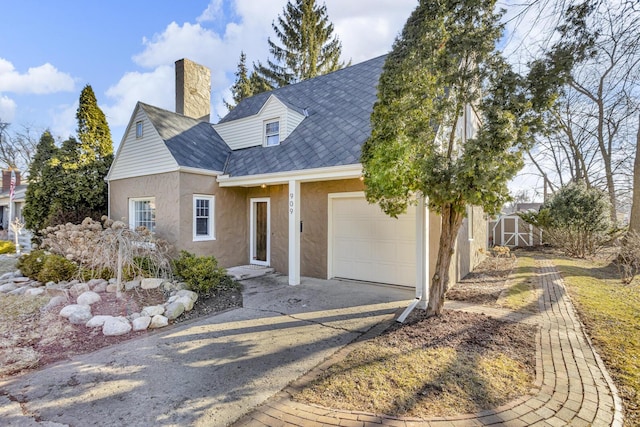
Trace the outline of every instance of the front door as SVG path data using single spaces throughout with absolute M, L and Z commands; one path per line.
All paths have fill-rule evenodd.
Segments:
M 250 263 L 253 264 L 268 266 L 270 261 L 270 213 L 269 198 L 256 198 L 251 200 L 251 212 L 250 219 L 251 223 L 250 244 Z

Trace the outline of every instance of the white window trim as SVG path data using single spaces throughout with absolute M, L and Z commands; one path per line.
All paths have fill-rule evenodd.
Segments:
M 272 147 L 279 146 L 282 141 L 282 122 L 279 117 L 263 120 L 263 147 Z M 278 144 L 268 145 L 268 136 L 272 136 L 276 134 L 268 135 L 266 129 L 268 124 L 274 123 L 278 122 Z
M 133 231 L 136 227 L 135 220 L 135 202 L 144 201 L 149 201 L 153 202 L 154 206 L 155 206 L 155 197 L 138 197 L 134 198 L 129 198 L 129 226 Z M 150 231 L 154 232 L 156 229 Z M 154 224 L 154 227 L 158 224 Z
M 215 233 L 215 196 L 211 195 L 194 194 L 193 197 L 192 226 L 193 232 L 193 241 L 207 241 L 216 240 Z M 209 214 L 208 231 L 207 235 L 197 235 L 197 227 L 196 214 L 197 210 L 196 208 L 197 200 L 209 200 Z

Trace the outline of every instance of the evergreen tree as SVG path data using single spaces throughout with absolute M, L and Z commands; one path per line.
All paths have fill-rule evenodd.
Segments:
M 237 70 L 235 74 L 236 79 L 231 88 L 233 103 L 227 102 L 225 99 L 224 104 L 230 111 L 243 99 L 247 98 L 253 95 L 253 89 L 246 65 L 246 55 L 242 50 L 241 52 Z
M 268 38 L 269 51 L 273 58 L 267 61 L 266 65 L 259 64 L 254 67 L 260 78 L 267 82 L 269 86 L 276 88 L 337 70 L 346 66 L 340 61 L 341 49 L 341 44 L 338 38 L 333 34 L 334 28 L 327 15 L 326 5 L 319 6 L 315 0 L 290 0 L 283 11 L 283 15 L 278 17 L 277 24 L 272 22 L 272 27 L 282 46 Z
M 46 219 L 49 215 L 49 209 L 53 202 L 56 189 L 56 178 L 52 161 L 57 155 L 58 149 L 55 145 L 54 139 L 49 131 L 45 131 L 42 135 L 36 147 L 35 154 L 28 170 L 28 185 L 25 197 L 25 206 L 23 212 L 26 228 L 36 232 L 44 228 Z
M 68 222 L 79 223 L 86 217 L 98 219 L 107 212 L 108 194 L 107 184 L 104 180 L 113 160 L 113 151 L 110 131 L 103 112 L 99 108 L 91 86 L 87 85 L 82 91 L 76 116 L 78 121 L 78 133 L 79 141 L 72 137 L 65 141 L 59 149 L 55 147 L 52 136 L 47 132 L 43 135 L 31 168 L 25 210 L 25 218 L 28 228 L 36 232 L 46 227 Z
M 79 100 L 79 106 L 76 113 L 76 118 L 78 123 L 77 134 L 81 144 L 80 150 L 81 154 L 80 159 L 81 163 L 90 163 L 94 161 L 101 161 L 110 158 L 113 154 L 113 145 L 110 130 L 105 116 L 103 112 L 99 107 L 91 85 L 86 85 L 81 92 Z
M 495 48 L 502 32 L 498 16 L 494 11 L 496 0 L 422 0 L 409 18 L 386 60 L 378 88 L 378 98 L 371 117 L 372 133 L 363 148 L 362 160 L 368 202 L 378 203 L 387 214 L 395 216 L 405 211 L 416 195 L 426 197 L 430 210 L 440 214 L 442 221 L 437 262 L 429 289 L 428 314 L 435 315 L 441 312 L 449 280 L 449 268 L 456 239 L 468 205 L 482 206 L 487 213 L 494 213 L 509 199 L 507 183 L 523 165 L 520 143 L 528 140 L 525 112 L 530 110 L 522 79 L 513 72 Z M 476 112 L 480 129 L 474 137 L 458 130 L 466 128 L 465 117 Z

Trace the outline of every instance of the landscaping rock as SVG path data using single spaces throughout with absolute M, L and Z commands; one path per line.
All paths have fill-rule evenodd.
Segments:
M 104 323 L 109 319 L 115 317 L 108 315 L 96 315 L 91 318 L 85 325 L 87 327 L 93 328 L 98 327 L 103 327 Z
M 15 283 L 11 282 L 5 284 L 0 286 L 0 293 L 8 293 L 17 289 L 18 287 Z
M 70 323 L 78 325 L 83 325 L 92 318 L 92 314 L 89 306 L 85 306 L 79 305 L 79 307 L 84 307 L 84 309 L 80 309 L 73 312 L 68 318 Z
M 159 287 L 164 281 L 164 279 L 156 278 L 144 278 L 141 283 L 141 288 L 144 289 L 155 289 Z
M 78 312 L 91 312 L 91 308 L 87 305 L 72 304 L 66 306 L 62 308 L 59 314 L 61 316 L 67 318 L 69 318 L 73 313 Z
M 31 289 L 30 288 L 29 286 L 24 286 L 22 287 L 18 287 L 18 288 L 14 290 L 9 292 L 10 295 L 23 295 L 27 289 Z
M 97 302 L 101 301 L 101 299 L 100 295 L 95 292 L 91 291 L 87 291 L 79 295 L 77 299 L 77 304 L 86 305 L 91 305 Z
M 140 280 L 134 280 L 126 282 L 124 286 L 125 290 L 132 290 L 136 288 L 140 287 Z
M 186 296 L 180 296 L 176 299 L 175 303 L 182 303 L 184 306 L 185 311 L 189 311 L 192 310 L 195 301 L 191 298 L 190 297 L 185 295 Z
M 24 294 L 27 295 L 32 296 L 36 296 L 44 294 L 45 290 L 42 288 L 29 288 L 31 289 L 27 289 Z
M 108 282 L 106 281 L 104 281 L 91 287 L 92 291 L 98 293 L 105 293 L 108 286 Z
M 182 297 L 187 297 L 192 300 L 193 303 L 195 303 L 198 298 L 198 294 L 195 292 L 187 290 L 179 290 L 176 294 L 177 296 Z
M 3 280 L 10 279 L 14 277 L 15 277 L 13 272 L 9 272 L 2 274 L 0 277 L 0 281 Z
M 23 283 L 32 280 L 27 277 L 15 277 L 11 279 L 14 283 Z
M 150 326 L 151 321 L 151 317 L 149 316 L 142 316 L 137 318 L 132 321 L 133 329 L 134 331 L 138 331 L 145 330 Z
M 143 311 L 142 309 L 141 314 L 143 316 L 147 316 L 154 317 L 152 316 L 163 314 L 165 309 L 164 306 L 160 305 L 155 305 L 157 306 L 151 306 L 143 307 Z
M 106 292 L 111 293 L 116 293 L 117 291 L 117 284 L 115 283 L 110 283 L 106 288 Z
M 168 318 L 162 315 L 156 315 L 152 317 L 149 327 L 151 329 L 166 327 L 168 324 Z
M 53 296 L 50 300 L 43 308 L 46 311 L 50 311 L 58 306 L 67 304 L 68 303 L 68 299 L 66 296 L 58 295 L 57 296 Z
M 185 305 L 180 302 L 175 301 L 167 305 L 164 312 L 164 316 L 171 320 L 175 319 L 181 315 L 185 310 Z
M 85 283 L 77 283 L 75 284 L 70 286 L 69 289 L 70 294 L 75 298 L 76 298 L 81 294 L 90 290 L 88 285 Z
M 92 288 L 92 291 L 94 287 L 100 284 L 104 283 L 108 283 L 107 281 L 101 278 L 93 278 L 95 279 L 90 279 L 87 283 L 91 290 Z
M 120 316 L 118 317 L 112 317 L 106 320 L 103 326 L 103 334 L 106 336 L 115 336 L 127 334 L 131 331 L 132 327 L 128 320 L 125 318 Z

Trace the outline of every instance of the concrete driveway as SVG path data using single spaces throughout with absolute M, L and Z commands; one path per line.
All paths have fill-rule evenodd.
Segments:
M 415 294 L 412 289 L 350 282 L 303 279 L 301 286 L 289 287 L 284 276 L 267 276 L 244 281 L 244 307 L 113 346 L 0 383 L 0 425 L 21 426 L 188 426 L 224 426 L 236 420 L 343 347 L 411 301 Z

